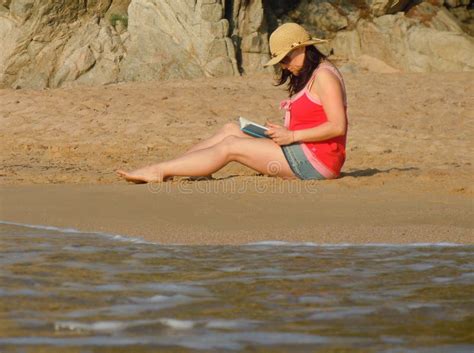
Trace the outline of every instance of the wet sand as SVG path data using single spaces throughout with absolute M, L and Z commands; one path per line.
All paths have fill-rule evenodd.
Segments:
M 246 183 L 231 181 L 202 181 L 172 185 L 161 189 L 148 185 L 133 186 L 125 185 L 57 185 L 1 186 L 0 191 L 2 202 L 1 219 L 15 222 L 53 226 L 134 236 L 153 242 L 179 244 L 238 244 L 270 240 L 332 244 L 339 243 L 436 243 L 443 242 L 473 244 L 472 200 L 458 195 L 432 195 L 422 192 L 408 194 L 398 192 L 392 188 L 364 187 L 351 190 L 333 185 L 306 185 L 306 190 L 298 189 L 297 182 L 284 185 L 285 191 L 280 190 L 281 183 L 254 181 L 248 178 Z M 218 183 L 220 189 L 214 189 Z
M 231 163 L 213 176 L 217 180 L 191 181 L 183 176 L 160 186 L 128 185 L 115 175 L 115 169 L 131 169 L 176 156 L 240 115 L 262 123 L 267 119 L 282 123 L 282 112 L 278 110 L 279 101 L 285 98 L 284 89 L 272 86 L 272 76 L 263 74 L 250 77 L 119 84 L 101 87 L 83 87 L 48 90 L 0 90 L 0 220 L 65 227 L 138 236 L 158 242 L 196 244 L 232 244 L 266 240 L 306 241 L 330 243 L 353 243 L 474 242 L 473 221 L 473 142 L 474 100 L 472 96 L 474 73 L 465 73 L 345 74 L 349 106 L 349 130 L 347 158 L 341 179 L 318 182 L 293 181 L 290 188 L 283 180 L 259 175 L 247 167 Z

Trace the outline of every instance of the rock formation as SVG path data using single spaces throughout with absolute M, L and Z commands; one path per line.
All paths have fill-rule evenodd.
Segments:
M 423 72 L 440 71 L 469 71 L 474 70 L 474 42 L 473 37 L 463 31 L 457 20 L 446 8 L 433 5 L 428 2 L 423 2 L 411 8 L 407 13 L 399 12 L 393 15 L 386 15 L 370 19 L 360 18 L 352 30 L 338 32 L 331 44 L 334 54 L 351 59 L 355 61 L 362 55 L 372 56 L 401 71 Z
M 291 21 L 301 23 L 315 36 L 332 40 L 320 47 L 323 51 L 349 63 L 346 68 L 354 71 L 358 67 L 379 71 L 454 71 L 473 70 L 474 44 L 473 40 L 474 24 L 473 7 L 469 0 L 218 0 L 70 0 L 55 1 L 30 0 L 0 0 L 0 87 L 55 87 L 82 84 L 102 84 L 133 80 L 152 80 L 245 74 L 263 70 L 262 65 L 268 58 L 268 35 L 281 23 Z
M 223 19 L 224 9 L 222 2 L 217 0 L 193 1 L 162 1 L 136 0 L 129 5 L 129 23 L 130 43 L 128 50 L 127 57 L 121 67 L 122 74 L 124 80 L 135 80 L 166 79 L 180 77 L 188 77 L 232 75 L 238 73 L 235 57 L 235 50 L 232 42 L 228 36 L 229 24 L 227 20 Z
M 55 87 L 72 82 L 92 84 L 102 84 L 116 81 L 118 77 L 118 63 L 123 57 L 125 50 L 121 37 L 103 19 L 113 0 L 101 0 L 85 2 L 66 0 L 60 2 L 33 0 L 3 0 L 0 9 L 0 41 L 2 49 L 0 55 L 0 86 L 41 88 L 46 87 Z

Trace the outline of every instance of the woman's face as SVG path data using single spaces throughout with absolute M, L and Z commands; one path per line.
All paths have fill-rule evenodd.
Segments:
M 280 61 L 280 65 L 282 69 L 286 69 L 290 71 L 293 75 L 298 76 L 299 72 L 303 66 L 304 62 L 305 54 L 305 47 L 300 47 L 293 50 Z

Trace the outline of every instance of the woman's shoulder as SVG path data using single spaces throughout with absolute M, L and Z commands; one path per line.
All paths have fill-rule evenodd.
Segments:
M 341 73 L 338 69 L 334 64 L 327 60 L 322 60 L 314 71 L 313 77 L 315 81 L 321 81 L 321 78 L 327 81 L 327 80 L 331 81 L 335 78 L 339 83 L 345 91 L 345 86 L 344 79 Z
M 315 71 L 319 69 L 318 74 L 314 76 L 314 80 L 315 84 L 311 88 L 313 89 L 312 94 L 318 94 L 317 90 L 324 90 L 328 89 L 331 90 L 336 87 L 342 91 L 344 102 L 346 105 L 346 97 L 345 86 L 343 78 L 336 66 L 328 61 L 325 61 L 320 63 Z
M 327 60 L 322 60 L 319 64 L 315 69 L 313 73 L 314 74 L 315 74 L 323 69 L 327 69 L 332 72 L 336 74 L 338 77 L 342 78 L 342 74 L 341 73 L 336 66 L 331 61 Z

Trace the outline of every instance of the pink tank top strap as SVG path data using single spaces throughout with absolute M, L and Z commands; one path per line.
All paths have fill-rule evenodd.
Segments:
M 343 96 L 345 106 L 347 103 L 345 84 L 342 76 L 338 70 L 337 68 L 330 64 L 322 61 L 314 71 L 311 77 L 306 86 L 307 91 L 309 92 L 311 88 L 317 73 L 319 71 L 322 69 L 327 69 L 334 73 L 339 80 L 341 84 L 343 91 Z

